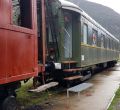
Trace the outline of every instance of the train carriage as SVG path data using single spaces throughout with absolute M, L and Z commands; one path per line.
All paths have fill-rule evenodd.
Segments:
M 35 11 L 32 15 L 32 11 L 34 11 L 35 6 L 36 6 L 34 1 L 32 1 L 32 3 L 28 0 L 25 2 L 22 1 L 21 4 L 22 9 L 20 9 L 18 0 L 16 0 L 16 3 L 14 2 L 15 0 L 9 0 L 9 2 L 6 0 L 1 0 L 0 3 L 0 8 L 1 6 L 0 13 L 0 40 L 0 57 L 1 55 L 0 61 L 0 65 L 1 69 L 0 70 L 0 84 L 3 84 L 30 77 L 34 75 L 37 75 L 37 59 L 35 55 L 37 54 L 36 41 L 37 40 L 36 35 L 37 37 L 36 28 L 36 23 L 32 22 L 35 21 L 36 21 L 36 16 Z M 19 9 L 19 14 L 21 11 L 21 17 L 16 17 L 16 12 L 15 5 L 19 6 L 17 8 L 17 12 Z M 26 3 L 28 7 L 27 9 L 26 7 Z M 23 15 L 26 14 L 26 16 Z M 34 4 L 34 8 L 33 6 Z M 29 17 L 29 21 L 28 19 Z
M 55 7 L 56 8 L 52 8 L 51 13 L 52 11 L 52 17 L 54 25 L 55 26 L 51 26 L 51 24 L 48 24 L 50 28 L 55 28 L 54 31 L 55 34 L 51 34 L 51 32 L 48 32 L 47 43 L 47 47 L 49 54 L 50 60 L 47 59 L 47 61 L 52 62 L 54 62 L 55 72 L 54 71 L 54 76 L 56 80 L 62 83 L 64 80 L 68 80 L 66 81 L 82 78 L 79 76 L 86 76 L 82 79 L 86 80 L 85 79 L 91 76 L 93 68 L 96 67 L 104 68 L 109 66 L 113 66 L 117 61 L 119 56 L 119 40 L 116 38 L 105 29 L 88 15 L 81 9 L 79 7 L 72 3 L 65 0 L 59 0 L 59 2 L 57 1 L 53 1 L 51 7 Z M 54 41 L 53 36 L 58 40 Z M 58 46 L 53 45 L 55 44 L 59 45 L 57 49 L 56 47 Z M 49 67 L 53 68 L 53 64 Z M 52 50 L 52 52 L 49 51 Z
M 16 89 L 20 87 L 21 83 L 19 82 L 23 80 L 26 82 L 29 78 L 33 77 L 38 76 L 38 71 L 43 72 L 45 68 L 44 67 L 44 60 L 43 56 L 45 56 L 43 50 L 44 46 L 43 45 L 43 39 L 40 39 L 41 46 L 39 49 L 37 44 L 38 39 L 37 34 L 37 4 L 36 0 L 0 0 L 0 106 L 2 101 L 3 103 L 3 110 L 16 110 L 17 108 L 16 102 L 15 100 L 16 92 L 15 94 Z M 40 6 L 41 10 L 42 22 L 41 26 L 42 32 L 40 33 L 44 33 L 44 31 L 43 26 L 45 22 L 44 19 L 44 12 L 45 14 L 44 5 L 44 0 L 42 0 Z M 41 61 L 38 65 L 38 48 L 39 50 L 39 55 L 41 55 L 42 56 Z M 12 108 L 11 106 L 12 103 Z

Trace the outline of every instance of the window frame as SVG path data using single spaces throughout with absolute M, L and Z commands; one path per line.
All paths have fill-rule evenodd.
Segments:
M 13 15 L 14 17 L 13 12 L 13 4 L 12 0 L 9 0 L 11 5 L 11 12 L 10 10 L 11 14 L 10 12 L 11 18 L 10 22 L 11 20 L 10 24 L 14 31 L 15 30 L 23 31 L 24 28 L 24 32 L 30 31 L 28 32 L 31 33 L 32 33 L 33 28 L 34 30 L 33 19 L 34 14 L 33 11 L 34 13 L 33 9 L 34 11 L 32 4 L 33 6 L 33 2 L 34 1 L 30 0 L 30 10 L 31 16 L 30 14 L 31 18 L 30 23 L 31 21 L 30 25 L 32 26 L 28 27 L 22 26 L 14 24 L 13 21 Z
M 98 31 L 96 29 L 92 28 L 92 45 L 94 46 L 98 46 Z M 94 40 L 93 35 L 95 32 L 96 34 L 95 33 L 96 37 L 95 35 L 96 39 L 95 43 L 93 43 L 93 38 Z
M 105 41 L 105 36 L 102 32 L 101 34 L 100 43 L 101 45 L 100 46 L 101 48 L 105 48 L 105 44 L 104 39 Z
M 83 41 L 84 44 L 88 44 L 88 24 L 87 23 L 83 23 Z M 86 32 L 86 36 L 85 36 L 84 32 Z M 84 31 L 84 29 L 85 29 L 87 30 Z M 84 28 L 84 27 L 85 27 L 85 28 Z

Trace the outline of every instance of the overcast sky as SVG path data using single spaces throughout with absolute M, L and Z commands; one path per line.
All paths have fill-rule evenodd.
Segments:
M 116 11 L 120 14 L 120 0 L 87 0 L 90 1 L 95 2 L 101 4 L 102 4 L 111 8 Z

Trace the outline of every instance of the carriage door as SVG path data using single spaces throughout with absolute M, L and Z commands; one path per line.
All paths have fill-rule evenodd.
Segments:
M 68 12 L 64 12 L 64 57 L 67 58 L 72 58 L 72 14 Z

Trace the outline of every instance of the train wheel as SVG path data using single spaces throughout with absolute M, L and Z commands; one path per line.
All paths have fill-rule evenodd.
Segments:
M 14 96 L 11 96 L 7 97 L 4 101 L 2 105 L 2 110 L 21 110 L 19 104 L 18 106 L 18 102 L 17 102 L 15 97 Z

